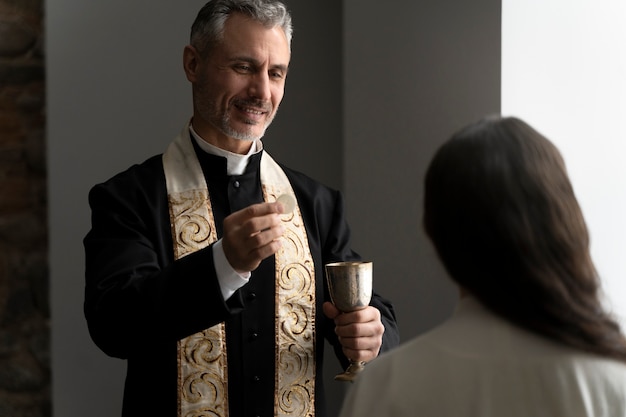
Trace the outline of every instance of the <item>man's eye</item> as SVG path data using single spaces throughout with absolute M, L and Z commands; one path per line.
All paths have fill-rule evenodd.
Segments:
M 245 65 L 241 64 L 242 65 L 237 65 L 235 66 L 235 70 L 239 72 L 249 72 L 251 71 L 251 67 L 249 65 Z
M 284 73 L 279 71 L 274 71 L 276 72 L 270 72 L 270 77 L 276 79 L 280 79 L 284 78 Z

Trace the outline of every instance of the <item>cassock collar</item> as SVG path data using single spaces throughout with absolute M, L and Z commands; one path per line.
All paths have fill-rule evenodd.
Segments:
M 210 144 L 201 138 L 194 130 L 191 123 L 189 123 L 189 129 L 192 136 L 195 140 L 200 149 L 209 154 L 220 156 L 226 158 L 227 164 L 227 175 L 242 175 L 246 170 L 249 160 L 252 155 L 259 154 L 263 149 L 261 140 L 255 140 L 252 145 L 249 152 L 245 155 L 238 154 L 227 151 Z

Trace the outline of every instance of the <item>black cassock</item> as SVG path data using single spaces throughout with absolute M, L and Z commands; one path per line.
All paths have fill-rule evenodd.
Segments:
M 274 414 L 274 375 L 275 357 L 274 316 L 275 310 L 274 257 L 266 259 L 252 274 L 249 282 L 225 302 L 216 277 L 211 246 L 174 261 L 167 194 L 161 154 L 130 168 L 91 190 L 89 200 L 92 211 L 92 227 L 84 240 L 86 263 L 85 313 L 91 337 L 106 354 L 128 360 L 123 405 L 123 417 L 177 416 L 177 341 L 221 322 L 226 322 L 229 413 L 231 417 L 248 416 L 270 416 Z M 334 332 L 334 323 L 323 315 L 321 304 L 329 298 L 323 267 L 325 263 L 360 258 L 350 247 L 350 232 L 344 217 L 343 199 L 339 192 L 324 186 L 302 174 L 282 166 L 295 192 L 306 228 L 308 241 L 315 268 L 316 290 L 316 416 L 325 416 L 324 391 L 322 381 L 323 337 L 331 343 L 343 366 L 348 364 Z M 226 175 L 226 159 L 200 151 L 192 139 L 208 185 L 218 237 L 222 235 L 222 221 L 228 214 L 263 200 L 259 171 L 261 152 L 252 156 L 243 175 L 231 176 Z M 381 352 L 397 346 L 399 339 L 393 306 L 374 292 L 371 304 L 380 310 L 385 330 Z

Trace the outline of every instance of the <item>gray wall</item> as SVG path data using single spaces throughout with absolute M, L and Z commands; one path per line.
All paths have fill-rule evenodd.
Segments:
M 403 341 L 422 332 L 448 317 L 457 299 L 456 292 L 448 280 L 421 228 L 422 179 L 427 165 L 435 150 L 453 131 L 485 115 L 500 112 L 500 0 L 429 0 L 384 2 L 387 7 L 402 5 L 402 9 L 387 11 L 378 9 L 383 2 L 374 0 L 349 0 L 345 2 L 344 91 L 345 191 L 356 244 L 362 255 L 375 260 L 375 280 L 378 290 L 392 300 L 396 307 Z
M 450 313 L 456 297 L 419 228 L 422 174 L 437 144 L 458 127 L 482 115 L 499 111 L 500 79 L 500 0 L 408 1 L 385 2 L 386 7 L 403 7 L 397 10 L 381 11 L 376 0 L 289 1 L 295 25 L 292 63 L 285 96 L 279 115 L 264 139 L 266 148 L 278 159 L 345 192 L 357 251 L 374 260 L 377 289 L 395 302 L 404 341 L 437 324 Z M 105 356 L 90 341 L 82 314 L 83 268 L 82 238 L 89 229 L 88 188 L 135 163 L 163 150 L 190 115 L 190 89 L 181 68 L 182 47 L 186 44 L 190 24 L 204 0 L 187 2 L 114 0 L 99 3 L 70 0 L 46 1 L 47 27 L 48 136 L 53 376 L 54 417 L 119 416 L 125 363 Z M 329 379 L 328 392 L 333 412 L 338 408 L 345 386 Z M 338 366 L 330 360 L 326 365 L 330 378 Z

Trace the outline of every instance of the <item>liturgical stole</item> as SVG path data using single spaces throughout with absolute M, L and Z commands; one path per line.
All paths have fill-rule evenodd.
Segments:
M 315 384 L 315 279 L 313 262 L 301 213 L 297 205 L 292 213 L 281 215 L 285 229 L 282 248 L 275 255 L 275 385 L 274 416 L 314 416 Z M 187 125 L 163 155 L 175 260 L 208 246 L 217 240 L 217 236 L 207 184 L 191 141 Z M 228 417 L 228 365 L 224 322 L 178 341 L 178 417 L 190 417 L 211 416 Z M 262 152 L 260 172 L 264 200 L 270 202 L 283 194 L 289 194 L 295 199 L 295 194 L 284 172 L 267 153 Z

